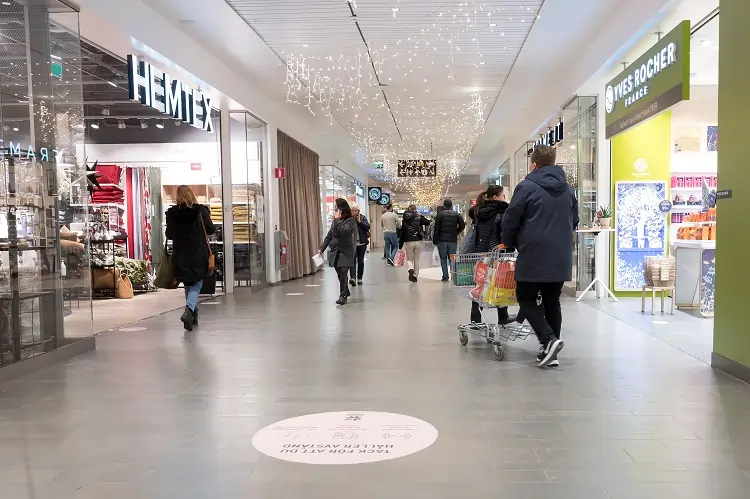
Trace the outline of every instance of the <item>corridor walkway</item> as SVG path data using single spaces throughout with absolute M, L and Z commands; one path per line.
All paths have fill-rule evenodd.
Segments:
M 5 499 L 316 499 L 345 497 L 355 499 L 538 499 L 747 499 L 750 488 L 750 389 L 681 351 L 589 305 L 565 302 L 564 348 L 560 369 L 543 371 L 534 367 L 535 340 L 510 345 L 506 362 L 496 362 L 488 345 L 473 339 L 467 348 L 459 346 L 455 324 L 468 318 L 469 303 L 456 299 L 448 285 L 423 278 L 417 286 L 407 282 L 403 269 L 386 268 L 378 259 L 369 259 L 365 286 L 355 289 L 349 306 L 336 308 L 336 279 L 332 271 L 252 294 L 241 293 L 201 307 L 202 325 L 193 333 L 184 334 L 176 312 L 142 321 L 143 331 L 108 332 L 98 337 L 98 350 L 0 387 L 0 498 Z M 263 427 L 289 417 L 335 411 L 380 411 L 407 415 L 429 422 L 440 432 L 436 441 L 424 450 L 402 458 L 370 464 L 327 466 L 290 463 L 265 456 L 252 447 L 252 437 Z

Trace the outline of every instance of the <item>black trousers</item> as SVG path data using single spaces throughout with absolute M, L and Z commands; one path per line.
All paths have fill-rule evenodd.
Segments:
M 348 276 L 350 267 L 336 267 L 336 269 L 340 286 L 340 296 L 346 297 L 350 296 L 348 281 Z
M 546 345 L 553 338 L 560 339 L 562 320 L 560 297 L 564 283 L 543 283 L 517 282 L 516 292 L 521 312 L 526 318 L 536 334 L 538 339 L 542 345 Z M 537 299 L 540 294 L 543 304 L 539 305 Z
M 354 265 L 351 269 L 351 278 L 360 280 L 363 278 L 364 270 L 364 263 L 365 257 L 367 250 L 367 245 L 357 245 L 356 250 Z
M 481 308 L 478 303 L 472 301 L 471 315 L 470 322 L 477 323 L 483 323 L 482 315 L 480 311 Z M 497 308 L 498 318 L 498 322 L 501 323 L 508 319 L 509 315 L 507 307 Z M 516 322 L 522 323 L 526 320 L 522 310 L 516 316 Z

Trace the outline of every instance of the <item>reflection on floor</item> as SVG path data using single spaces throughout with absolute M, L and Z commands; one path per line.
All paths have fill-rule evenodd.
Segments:
M 387 267 L 378 259 L 367 260 L 364 285 L 354 288 L 349 305 L 336 307 L 337 283 L 332 270 L 256 293 L 221 297 L 218 305 L 204 305 L 200 327 L 193 333 L 184 333 L 175 311 L 140 322 L 145 331 L 111 331 L 98 336 L 98 350 L 3 385 L 0 394 L 0 496 L 15 499 L 170 499 L 241 498 L 264 499 L 380 498 L 481 499 L 742 499 L 750 488 L 750 388 L 632 325 L 587 304 L 565 300 L 563 336 L 567 343 L 559 369 L 541 370 L 534 366 L 537 345 L 533 339 L 509 345 L 505 362 L 496 362 L 485 341 L 477 339 L 461 348 L 455 325 L 468 319 L 469 304 L 452 293 L 449 284 L 426 280 L 409 284 L 405 269 Z M 380 411 L 407 415 L 426 421 L 439 430 L 437 441 L 420 452 L 398 459 L 362 465 L 322 466 L 283 462 L 261 454 L 252 445 L 253 435 L 265 426 L 287 418 L 330 411 Z
M 65 338 L 73 338 L 90 336 L 95 333 L 121 327 L 128 324 L 169 311 L 184 307 L 185 298 L 183 289 L 169 290 L 160 289 L 154 292 L 136 295 L 133 299 L 128 300 L 118 299 L 102 299 L 93 301 L 93 331 L 91 325 L 91 310 L 85 301 L 71 303 L 72 314 L 65 318 Z

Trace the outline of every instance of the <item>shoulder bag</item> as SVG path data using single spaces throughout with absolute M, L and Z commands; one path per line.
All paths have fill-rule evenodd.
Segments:
M 163 253 L 158 268 L 154 284 L 157 288 L 168 289 L 173 289 L 177 288 L 177 283 L 175 279 L 175 273 L 172 259 L 172 255 L 167 252 L 167 241 L 165 238 Z
M 200 219 L 203 230 L 205 240 L 208 252 L 208 271 L 207 275 L 212 275 L 215 270 L 215 257 L 211 249 L 210 244 L 202 214 L 201 212 Z

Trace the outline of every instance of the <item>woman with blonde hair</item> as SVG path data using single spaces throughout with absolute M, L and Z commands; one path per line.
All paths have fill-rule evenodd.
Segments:
M 186 304 L 181 320 L 186 330 L 191 331 L 198 323 L 198 299 L 204 278 L 209 274 L 209 264 L 210 250 L 208 240 L 208 236 L 215 233 L 215 227 L 211 220 L 208 207 L 198 203 L 195 195 L 188 185 L 180 185 L 177 190 L 175 205 L 166 211 L 166 238 L 173 240 L 173 252 L 172 259 L 175 275 L 175 279 L 183 284 L 185 291 Z
M 355 204 L 350 205 L 352 216 L 355 220 L 357 225 L 357 237 L 354 265 L 350 269 L 351 277 L 349 283 L 351 286 L 362 285 L 364 272 L 364 262 L 369 241 L 371 226 L 366 216 L 360 213 L 360 208 Z

